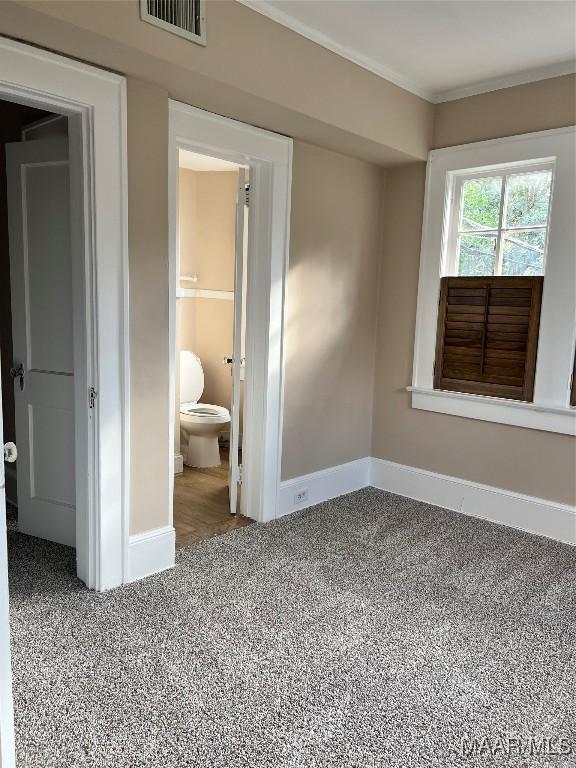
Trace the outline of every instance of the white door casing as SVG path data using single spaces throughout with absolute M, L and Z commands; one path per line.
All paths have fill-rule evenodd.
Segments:
M 232 381 L 229 468 L 229 501 L 231 514 L 237 514 L 238 486 L 240 480 L 239 463 L 240 396 L 240 381 L 242 346 L 243 291 L 245 202 L 246 195 L 245 186 L 246 173 L 244 168 L 239 168 L 237 183 L 235 230 L 234 307 L 233 345 L 231 369 Z
M 170 452 L 167 463 L 170 479 L 168 503 L 170 511 L 169 526 L 173 524 L 174 425 L 175 421 L 176 299 L 178 240 L 178 151 L 182 149 L 226 160 L 250 169 L 250 220 L 248 241 L 245 355 L 248 362 L 245 371 L 241 511 L 261 523 L 278 517 L 281 461 L 283 392 L 284 305 L 289 239 L 292 156 L 292 141 L 288 138 L 170 100 L 169 162 L 170 302 L 169 329 L 170 391 L 168 421 L 170 432 Z
M 76 546 L 75 427 L 72 249 L 71 245 L 68 140 L 64 138 L 7 144 L 6 151 L 14 370 L 21 370 L 21 376 L 14 379 L 16 430 L 18 449 L 18 525 L 21 532 L 70 546 Z
M 79 576 L 91 589 L 104 590 L 121 584 L 128 579 L 129 433 L 129 363 L 126 116 L 126 81 L 123 77 L 59 55 L 0 37 L 0 98 L 67 116 L 71 175 L 71 225 L 74 255 L 73 259 L 75 358 L 84 360 L 81 369 L 75 367 L 76 388 L 75 403 L 77 509 L 76 514 L 76 544 Z M 91 412 L 88 408 L 90 386 L 97 391 L 96 406 Z M 85 500 L 85 510 L 77 508 L 80 497 Z M 80 477 L 84 488 L 78 488 Z

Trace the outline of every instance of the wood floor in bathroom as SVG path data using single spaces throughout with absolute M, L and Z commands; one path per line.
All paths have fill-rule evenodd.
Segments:
M 174 491 L 174 525 L 176 533 L 176 544 L 178 548 L 189 546 L 210 537 L 224 534 L 230 530 L 248 525 L 254 521 L 239 514 L 231 515 L 229 511 L 228 478 L 228 450 L 220 448 L 222 462 L 220 467 L 202 469 L 185 467 L 183 474 L 175 476 Z

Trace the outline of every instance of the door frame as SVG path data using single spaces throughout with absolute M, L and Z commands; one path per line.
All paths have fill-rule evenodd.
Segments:
M 71 212 L 73 248 L 78 254 L 73 266 L 75 342 L 75 405 L 77 500 L 77 550 L 80 567 L 79 574 L 88 587 L 100 591 L 120 585 L 125 581 L 128 540 L 129 361 L 127 201 L 126 81 L 123 77 L 29 45 L 0 37 L 0 98 L 68 116 L 71 177 Z M 96 390 L 95 408 L 89 409 L 90 387 Z
M 86 500 L 77 509 L 77 549 L 83 564 L 80 575 L 90 589 L 105 590 L 127 581 L 128 518 L 129 384 L 126 114 L 126 83 L 125 78 L 25 44 L 0 37 L 0 98 L 66 115 L 69 119 L 69 148 L 71 164 L 82 172 L 71 173 L 72 241 L 78 252 L 73 271 L 74 294 L 75 360 L 81 360 L 75 399 L 77 494 Z M 0 531 L 0 767 L 11 768 L 15 765 L 10 669 L 6 537 L 5 528 Z M 89 410 L 89 387 L 97 391 L 96 408 Z
M 249 362 L 246 367 L 244 389 L 245 405 L 242 486 L 250 516 L 261 523 L 279 517 L 282 441 L 285 290 L 288 262 L 290 222 L 292 158 L 292 139 L 171 100 L 169 104 L 169 278 L 170 282 L 169 307 L 170 394 L 168 415 L 170 436 L 169 471 L 169 525 L 173 526 L 174 434 L 176 407 L 175 366 L 176 362 L 176 296 L 178 261 L 178 149 L 184 149 L 250 167 L 250 207 L 247 276 L 246 358 Z

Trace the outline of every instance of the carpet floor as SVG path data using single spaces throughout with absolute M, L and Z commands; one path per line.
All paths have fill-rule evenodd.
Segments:
M 575 766 L 576 755 L 544 756 L 545 751 L 568 749 L 540 739 L 576 739 L 576 556 L 571 547 L 369 488 L 268 524 L 250 526 L 180 551 L 175 569 L 105 594 L 88 592 L 74 576 L 74 551 L 9 531 L 14 684 L 19 768 L 404 768 L 468 766 Z M 519 737 L 522 757 L 498 753 L 496 738 Z M 496 746 L 497 758 L 470 752 L 483 736 Z M 529 755 L 528 739 L 534 737 L 541 755 Z

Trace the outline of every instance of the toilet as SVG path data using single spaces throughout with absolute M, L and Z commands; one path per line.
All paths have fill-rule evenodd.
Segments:
M 183 349 L 180 353 L 180 438 L 184 464 L 193 467 L 211 467 L 220 466 L 220 458 L 218 436 L 225 425 L 230 423 L 230 413 L 225 407 L 198 402 L 204 390 L 204 373 L 200 359 L 193 352 Z

